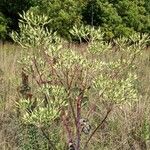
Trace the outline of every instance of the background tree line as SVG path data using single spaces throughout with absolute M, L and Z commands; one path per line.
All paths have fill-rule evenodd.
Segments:
M 48 24 L 48 28 L 54 31 L 57 31 L 61 36 L 66 38 L 70 38 L 69 30 L 75 25 L 91 25 L 97 27 L 101 27 L 101 30 L 105 33 L 105 38 L 109 40 L 119 36 L 128 36 L 135 32 L 146 33 L 150 34 L 150 1 L 148 0 L 89 0 L 33 0 L 0 0 L 0 39 L 4 40 L 9 38 L 9 33 L 13 30 L 18 30 L 18 26 L 19 16 L 18 14 L 31 9 L 39 14 L 45 13 L 50 19 L 50 23 Z

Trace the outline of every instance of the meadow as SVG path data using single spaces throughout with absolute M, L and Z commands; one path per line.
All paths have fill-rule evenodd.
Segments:
M 114 108 L 110 115 L 107 119 L 99 129 L 92 139 L 88 149 L 97 150 L 150 150 L 150 119 L 149 115 L 150 111 L 150 61 L 150 49 L 146 49 L 141 52 L 143 53 L 136 60 L 136 71 L 138 76 L 139 82 L 139 91 L 142 96 L 143 97 L 132 105 L 134 106 L 123 105 L 125 104 L 119 104 L 119 107 Z M 27 126 L 22 123 L 17 115 L 16 101 L 18 101 L 19 97 L 18 88 L 21 83 L 21 69 L 17 61 L 19 60 L 21 56 L 23 51 L 22 47 L 15 44 L 5 43 L 4 45 L 0 44 L 0 149 L 3 150 L 32 150 L 32 149 L 36 150 L 44 148 L 45 150 L 48 149 L 45 144 L 47 139 L 42 134 L 42 132 L 32 126 Z M 54 141 L 55 145 L 57 143 L 57 149 L 64 149 L 64 144 L 62 144 L 64 140 L 64 131 L 59 128 L 63 128 L 59 121 L 59 125 L 53 124 L 47 132 L 49 132 L 51 138 L 55 138 Z M 94 101 L 97 108 L 94 113 L 93 118 L 89 117 L 92 127 L 99 122 L 103 118 L 105 111 L 104 106 L 98 101 Z M 73 49 L 77 51 L 83 51 L 87 47 L 82 45 L 72 45 Z M 82 137 L 84 142 L 88 135 L 86 137 Z M 58 133 L 61 135 L 59 137 Z M 108 56 L 112 58 L 112 56 Z M 103 108 L 104 110 L 100 110 Z M 53 149 L 52 147 L 49 149 Z

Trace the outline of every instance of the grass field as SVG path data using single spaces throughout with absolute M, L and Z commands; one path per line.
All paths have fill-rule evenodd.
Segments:
M 150 49 L 146 49 L 148 50 L 143 51 L 141 56 L 138 57 L 137 62 L 137 66 L 136 70 L 139 78 L 139 87 L 140 87 L 139 91 L 142 95 L 142 99 L 139 100 L 134 106 L 135 107 L 122 106 L 122 109 L 118 108 L 115 109 L 109 118 L 109 119 L 93 138 L 91 142 L 90 149 L 93 150 L 150 150 L 150 89 Z M 16 114 L 15 102 L 18 101 L 18 94 L 17 89 L 20 84 L 21 80 L 21 70 L 17 62 L 22 54 L 22 48 L 16 45 L 7 43 L 8 44 L 0 45 L 0 150 L 21 150 L 19 141 L 20 141 L 21 132 L 25 132 L 20 128 L 20 122 L 19 124 L 17 119 Z M 100 112 L 93 121 L 98 120 L 101 116 L 102 110 Z M 74 46 L 74 49 L 78 49 L 84 50 L 84 47 L 80 46 Z M 24 150 L 29 150 L 33 148 L 21 148 Z M 38 150 L 38 148 L 34 149 Z

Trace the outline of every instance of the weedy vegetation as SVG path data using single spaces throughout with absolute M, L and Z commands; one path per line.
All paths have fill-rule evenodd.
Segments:
M 149 74 L 150 62 L 149 51 L 146 46 L 150 39 L 148 35 L 136 33 L 129 38 L 121 37 L 116 39 L 112 42 L 105 42 L 104 35 L 100 29 L 87 26 L 75 26 L 70 32 L 71 35 L 80 41 L 80 46 L 73 48 L 73 43 L 68 43 L 54 32 L 48 30 L 45 25 L 49 23 L 48 17 L 44 15 L 35 15 L 31 10 L 20 16 L 20 33 L 13 32 L 12 37 L 17 46 L 9 45 L 1 47 L 0 72 L 0 113 L 1 117 L 0 128 L 0 148 L 4 150 L 10 149 L 27 150 L 91 150 L 145 150 L 150 148 L 149 139 L 150 141 L 150 131 L 149 104 L 150 91 L 149 84 L 150 83 Z M 86 41 L 85 46 L 80 50 L 82 41 Z

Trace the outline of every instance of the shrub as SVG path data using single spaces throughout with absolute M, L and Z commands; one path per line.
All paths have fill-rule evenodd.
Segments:
M 19 43 L 24 49 L 24 54 L 19 62 L 22 69 L 22 84 L 19 90 L 21 94 L 20 99 L 16 106 L 19 108 L 19 116 L 23 125 L 33 125 L 41 131 L 41 136 L 44 136 L 46 140 L 47 149 L 65 149 L 65 148 L 77 150 L 83 149 L 94 148 L 94 144 L 89 145 L 93 137 L 96 136 L 96 132 L 105 124 L 111 113 L 117 107 L 121 108 L 124 106 L 132 107 L 139 99 L 140 95 L 137 86 L 138 78 L 134 68 L 136 67 L 135 60 L 136 56 L 140 54 L 141 50 L 145 48 L 145 44 L 148 40 L 148 36 L 131 36 L 130 39 L 124 38 L 119 38 L 114 41 L 116 46 L 114 50 L 112 44 L 104 41 L 103 34 L 100 29 L 85 27 L 80 28 L 74 27 L 71 33 L 80 39 L 83 37 L 89 42 L 83 53 L 64 46 L 63 40 L 54 32 L 49 31 L 45 26 L 49 21 L 47 16 L 43 15 L 36 15 L 29 11 L 25 14 L 21 15 L 21 19 L 19 25 L 21 33 L 13 32 L 12 36 L 15 42 Z M 54 126 L 58 129 L 54 131 L 50 131 Z M 62 140 L 64 137 L 64 132 L 66 141 Z M 103 115 L 96 116 L 97 113 Z M 29 80 L 33 80 L 32 84 Z

